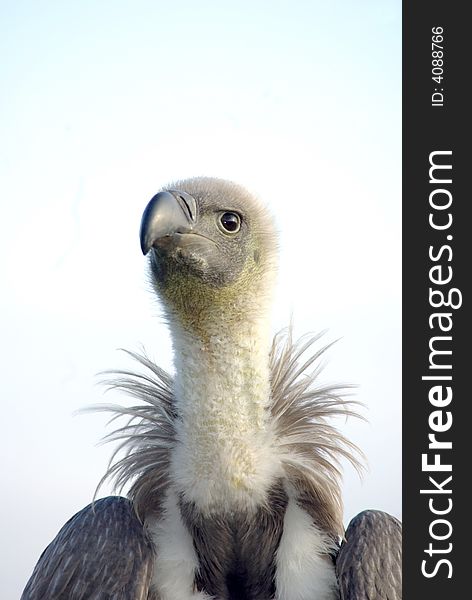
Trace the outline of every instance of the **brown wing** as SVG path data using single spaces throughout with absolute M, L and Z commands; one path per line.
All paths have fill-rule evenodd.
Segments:
M 153 545 L 146 535 L 143 526 L 136 516 L 129 500 L 118 496 L 111 496 L 99 500 L 85 508 L 70 519 L 62 528 L 56 537 L 43 552 L 22 595 L 21 600 L 147 600 L 154 554 Z
M 395 517 L 380 511 L 368 510 L 360 513 L 350 523 L 336 561 L 336 571 L 340 588 L 340 600 L 402 600 L 402 573 L 401 569 L 402 549 L 402 531 L 401 524 Z

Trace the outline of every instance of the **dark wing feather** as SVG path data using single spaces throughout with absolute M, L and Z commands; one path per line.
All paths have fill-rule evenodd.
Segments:
M 131 502 L 123 497 L 111 496 L 99 500 L 80 511 L 67 522 L 42 554 L 22 595 L 21 600 L 147 600 L 152 569 L 154 552 L 152 543 L 147 537 L 143 526 L 135 514 Z
M 341 600 L 401 600 L 402 596 L 401 562 L 402 558 L 402 531 L 401 524 L 395 517 L 380 511 L 368 510 L 360 513 L 350 523 L 336 561 L 336 571 L 339 583 Z

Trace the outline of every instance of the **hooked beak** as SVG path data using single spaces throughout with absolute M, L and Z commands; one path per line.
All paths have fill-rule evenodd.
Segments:
M 143 214 L 140 229 L 140 243 L 143 254 L 146 255 L 162 238 L 169 237 L 176 233 L 190 233 L 193 229 L 195 225 L 197 217 L 197 204 L 194 198 L 188 193 L 174 190 L 168 190 L 159 193 L 154 196 L 148 204 Z

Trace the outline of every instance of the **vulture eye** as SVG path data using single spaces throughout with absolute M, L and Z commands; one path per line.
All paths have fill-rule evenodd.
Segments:
M 232 212 L 224 212 L 220 217 L 219 221 L 222 227 L 225 232 L 233 233 L 237 233 L 239 231 L 241 224 L 241 220 L 240 216 L 236 213 Z

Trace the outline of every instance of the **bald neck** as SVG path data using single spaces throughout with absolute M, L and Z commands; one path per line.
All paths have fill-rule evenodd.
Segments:
M 174 471 L 177 475 L 177 487 L 186 500 L 193 502 L 204 511 L 211 512 L 216 505 L 229 509 L 255 507 L 264 500 L 277 471 L 272 448 L 273 439 L 269 418 L 270 386 L 269 354 L 270 348 L 270 331 L 267 316 L 268 298 L 255 294 L 250 298 L 245 298 L 241 305 L 236 299 L 224 313 L 214 308 L 211 312 L 213 318 L 191 329 L 176 320 L 171 325 L 173 338 L 176 374 L 175 383 L 176 409 L 179 415 L 177 437 L 179 441 L 174 454 Z

